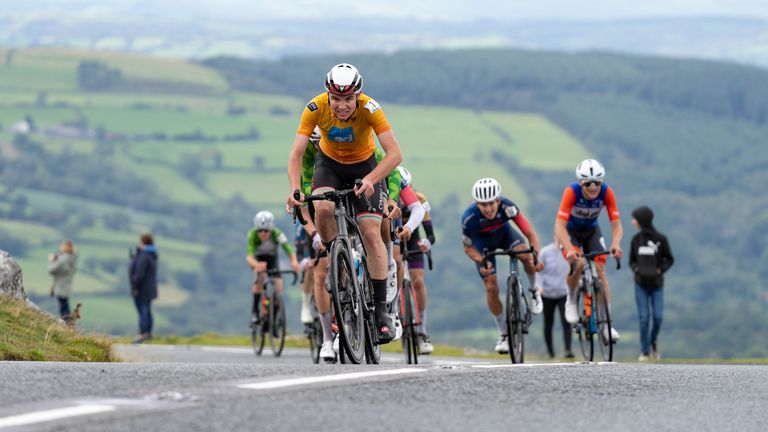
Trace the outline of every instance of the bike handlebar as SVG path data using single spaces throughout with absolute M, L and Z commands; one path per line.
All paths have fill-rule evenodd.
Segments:
M 327 191 L 323 193 L 309 196 L 304 198 L 303 202 L 318 201 L 330 201 L 337 202 L 344 198 L 345 196 L 356 192 L 354 188 L 349 189 L 335 190 Z M 294 206 L 294 210 L 293 214 L 294 218 L 294 223 L 297 218 L 302 225 L 306 225 L 307 221 L 303 217 L 300 206 Z M 367 211 L 372 212 L 373 210 L 369 197 L 362 193 L 367 209 Z M 295 189 L 293 193 L 294 199 L 298 201 L 301 197 L 300 189 Z M 354 183 L 356 188 L 360 188 L 363 183 L 361 179 L 356 179 Z
M 585 254 L 580 254 L 580 257 L 582 257 L 588 261 L 593 261 L 597 257 L 611 254 L 611 251 L 595 251 Z M 571 263 L 570 265 L 569 276 L 573 275 L 575 269 L 576 263 Z M 616 270 L 621 270 L 621 262 L 620 258 L 614 258 L 616 262 Z
M 297 281 L 298 275 L 296 271 L 290 270 L 269 269 L 267 270 L 259 271 L 256 273 L 265 273 L 269 276 L 274 276 L 280 274 L 292 274 L 293 276 L 293 280 L 291 284 L 291 285 L 295 285 Z
M 534 263 L 534 267 L 538 265 L 538 257 L 536 252 L 532 246 L 527 249 L 523 250 L 515 250 L 513 249 L 500 251 L 498 250 L 489 251 L 488 249 L 483 249 L 483 258 L 481 262 L 481 267 L 485 268 L 488 261 L 488 257 L 495 256 L 499 256 L 503 255 L 512 258 L 518 255 L 528 254 L 529 253 L 533 254 Z

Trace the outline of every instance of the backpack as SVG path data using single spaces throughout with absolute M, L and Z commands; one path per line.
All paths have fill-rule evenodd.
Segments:
M 636 252 L 637 254 L 637 266 L 636 270 L 637 280 L 640 284 L 655 284 L 660 275 L 660 259 L 659 254 L 660 242 L 656 243 L 649 239 L 648 240 L 642 239 L 646 242 L 640 242 Z

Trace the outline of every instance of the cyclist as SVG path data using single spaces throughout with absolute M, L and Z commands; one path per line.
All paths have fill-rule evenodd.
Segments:
M 266 277 L 264 271 L 279 268 L 278 256 L 278 247 L 282 247 L 290 259 L 293 271 L 299 272 L 299 266 L 297 257 L 286 236 L 279 228 L 275 227 L 275 217 L 270 211 L 260 211 L 255 215 L 253 220 L 255 227 L 248 232 L 247 239 L 247 249 L 248 253 L 246 260 L 255 273 L 256 277 L 253 287 L 252 325 L 258 322 L 260 315 L 259 301 Z M 283 286 L 281 275 L 274 275 L 275 288 L 278 292 L 282 292 Z
M 312 193 L 321 193 L 350 185 L 357 179 L 362 179 L 362 186 L 354 186 L 357 197 L 354 208 L 368 256 L 368 265 L 374 292 L 376 329 L 379 343 L 388 343 L 395 335 L 393 323 L 387 313 L 387 252 L 381 233 L 382 216 L 387 199 L 383 180 L 400 162 L 402 158 L 398 142 L 379 104 L 372 98 L 362 93 L 363 78 L 354 66 L 343 63 L 332 67 L 325 77 L 325 87 L 327 91 L 313 98 L 304 109 L 288 162 L 289 190 L 287 202 L 289 207 L 301 205 L 303 194 L 298 201 L 293 196 L 293 191 L 300 188 L 301 180 L 301 160 L 315 126 L 320 128 L 321 136 L 312 185 Z M 316 214 L 315 221 L 324 245 L 327 249 L 337 234 L 333 216 L 334 206 L 331 202 L 318 201 L 315 205 Z M 377 164 L 374 154 L 375 144 L 373 136 L 375 132 L 386 156 Z M 369 196 L 373 209 L 368 209 L 361 194 Z
M 309 202 L 309 206 L 305 205 L 302 208 L 304 219 L 308 222 L 304 229 L 307 234 L 308 242 L 312 244 L 312 253 L 320 255 L 314 270 L 314 286 L 317 310 L 321 320 L 323 332 L 323 344 L 321 348 L 320 357 L 326 360 L 333 360 L 337 351 L 338 339 L 334 340 L 334 335 L 331 328 L 332 324 L 332 314 L 330 310 L 330 298 L 329 293 L 325 286 L 328 268 L 327 254 L 314 224 L 314 212 L 313 203 Z M 321 137 L 319 128 L 316 126 L 309 140 L 312 145 L 308 145 L 302 157 L 302 193 L 306 196 L 310 194 L 315 165 L 319 149 L 319 144 Z M 399 194 L 401 180 L 399 171 L 393 170 L 387 178 L 389 198 L 389 203 L 396 207 Z M 383 151 L 376 146 L 375 153 L 378 162 L 385 156 Z M 389 230 L 388 225 L 382 224 L 382 230 L 389 238 Z M 391 254 L 391 241 L 387 244 L 388 254 Z M 390 216 L 397 216 L 395 212 Z M 396 282 L 390 283 L 396 286 Z
M 433 346 L 427 332 L 426 319 L 427 293 L 424 278 L 424 253 L 430 250 L 435 241 L 434 230 L 432 224 L 428 200 L 424 194 L 414 190 L 411 184 L 412 180 L 411 174 L 405 167 L 398 167 L 401 178 L 401 186 L 400 199 L 403 229 L 402 234 L 406 239 L 406 247 L 409 251 L 420 250 L 420 252 L 409 254 L 408 262 L 409 274 L 418 306 L 418 319 L 420 323 L 417 329 L 420 341 L 420 352 L 425 355 L 433 352 Z M 424 229 L 427 238 L 421 238 L 418 228 L 420 224 Z M 399 262 L 401 258 L 399 254 L 396 258 Z M 402 285 L 402 275 L 399 283 Z
M 576 263 L 576 270 L 566 278 L 569 289 L 565 310 L 566 320 L 573 325 L 578 321 L 578 310 L 575 293 L 584 267 L 584 261 L 579 259 L 582 249 L 585 254 L 596 251 L 606 251 L 605 242 L 598 223 L 598 217 L 605 206 L 612 228 L 612 241 L 610 247 L 611 257 L 621 258 L 623 254 L 620 244 L 623 232 L 613 189 L 605 183 L 605 168 L 598 160 L 586 159 L 578 164 L 575 172 L 577 180 L 565 188 L 557 216 L 555 227 L 555 234 L 563 246 L 563 254 L 569 263 Z M 597 271 L 606 293 L 606 303 L 610 306 L 610 289 L 605 273 L 606 256 L 600 256 L 595 259 Z M 618 342 L 620 335 L 615 329 L 611 328 L 612 340 Z M 608 335 L 604 332 L 604 338 L 608 339 Z M 600 331 L 607 332 L 607 327 Z
M 474 183 L 472 194 L 475 201 L 463 212 L 462 221 L 464 252 L 474 262 L 486 288 L 486 298 L 488 307 L 496 322 L 500 332 L 495 351 L 500 354 L 508 353 L 507 330 L 503 309 L 499 296 L 499 290 L 494 257 L 489 257 L 485 268 L 481 266 L 483 258 L 482 253 L 483 249 L 524 250 L 528 248 L 523 237 L 507 222 L 511 219 L 526 238 L 537 254 L 541 249 L 538 235 L 516 205 L 509 199 L 501 195 L 501 185 L 494 178 L 482 178 Z M 543 264 L 539 261 L 536 267 L 531 254 L 516 255 L 523 265 L 530 282 L 529 286 L 532 296 L 531 313 L 540 314 L 543 308 L 540 292 L 535 288 L 535 272 L 543 270 Z

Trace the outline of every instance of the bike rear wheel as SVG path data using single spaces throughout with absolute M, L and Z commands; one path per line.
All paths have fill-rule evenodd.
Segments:
M 402 298 L 403 306 L 401 312 L 403 330 L 402 341 L 404 354 L 407 364 L 418 364 L 419 344 L 418 335 L 416 331 L 412 293 L 412 288 L 409 280 L 403 280 Z
M 612 323 L 605 291 L 600 280 L 594 281 L 594 292 L 593 299 L 597 300 L 593 307 L 597 324 L 598 336 L 598 340 L 602 357 L 604 361 L 613 361 L 613 348 L 614 342 L 612 332 Z
M 509 350 L 510 357 L 513 364 L 523 363 L 524 359 L 524 340 L 523 327 L 524 323 L 520 310 L 520 304 L 521 288 L 516 277 L 510 276 L 507 283 L 506 304 L 506 320 Z
M 286 331 L 286 321 L 285 308 L 283 302 L 282 294 L 273 291 L 271 298 L 269 309 L 269 318 L 270 324 L 269 328 L 270 344 L 272 351 L 275 356 L 280 356 L 284 346 Z
M 319 318 L 315 317 L 311 324 L 305 324 L 305 333 L 307 337 L 308 341 L 311 358 L 314 364 L 318 364 L 320 357 L 320 351 L 322 343 L 322 334 L 320 334 L 320 338 L 318 338 L 318 331 L 321 325 Z
M 256 356 L 260 356 L 264 348 L 266 335 L 264 321 L 267 317 L 262 316 L 260 321 L 257 321 L 251 328 L 251 332 L 252 344 L 254 352 Z M 262 296 L 259 296 L 259 298 L 257 307 L 260 311 L 262 307 L 262 297 L 264 294 L 262 291 Z
M 358 364 L 362 362 L 365 353 L 365 339 L 364 306 L 360 289 L 355 281 L 356 275 L 349 251 L 344 243 L 340 241 L 335 241 L 332 246 L 330 262 L 331 262 L 331 285 L 333 306 L 336 314 L 340 340 L 340 353 L 344 351 L 351 363 Z

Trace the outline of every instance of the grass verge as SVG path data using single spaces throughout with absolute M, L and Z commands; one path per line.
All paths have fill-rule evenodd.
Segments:
M 53 317 L 29 307 L 23 301 L 4 295 L 0 295 L 0 327 L 2 331 L 0 338 L 0 360 L 11 361 L 50 361 L 105 362 L 118 361 L 112 350 L 112 341 L 109 337 L 93 334 L 83 333 L 68 327 Z

